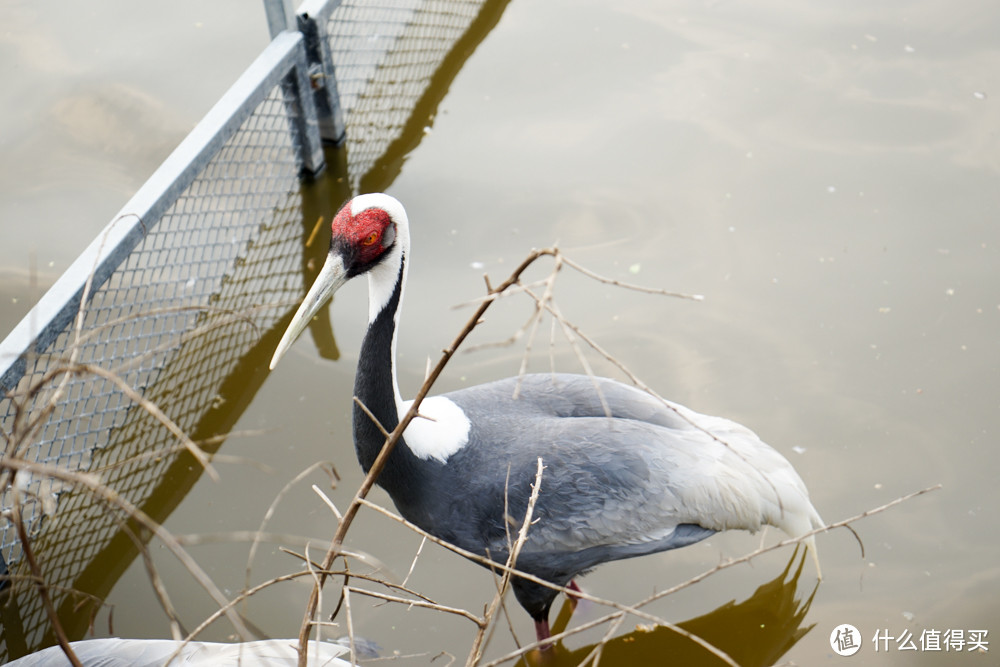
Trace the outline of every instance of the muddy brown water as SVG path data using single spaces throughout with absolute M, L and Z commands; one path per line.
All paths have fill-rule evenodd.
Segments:
M 700 411 L 730 417 L 752 428 L 796 465 L 826 521 L 842 520 L 937 483 L 943 488 L 853 524 L 864 547 L 843 528 L 819 538 L 824 580 L 785 549 L 720 573 L 651 606 L 649 611 L 710 639 L 744 664 L 835 664 L 829 635 L 842 622 L 857 626 L 865 640 L 852 665 L 991 665 L 990 652 L 931 650 L 934 633 L 1000 629 L 997 504 L 1000 325 L 998 194 L 1000 59 L 995 44 L 1000 11 L 988 2 L 887 4 L 628 2 L 513 2 L 448 89 L 417 148 L 400 159 L 398 177 L 382 186 L 408 206 L 413 232 L 413 262 L 398 343 L 403 394 L 415 392 L 427 366 L 469 315 L 455 306 L 480 296 L 484 271 L 497 283 L 533 248 L 557 244 L 572 259 L 614 279 L 705 295 L 704 303 L 627 292 L 563 271 L 555 294 L 563 313 L 662 394 Z M 3 227 L 3 323 L 9 330 L 266 42 L 262 11 L 184 3 L 132 17 L 114 11 L 113 2 L 45 14 L 38 6 L 6 5 L 0 42 L 11 94 L 1 102 L 0 223 Z M 360 480 L 348 426 L 354 366 L 368 308 L 361 283 L 344 288 L 331 309 L 335 345 L 320 356 L 306 335 L 243 408 L 222 448 L 221 483 L 201 477 L 165 523 L 178 535 L 254 530 L 285 485 L 316 461 L 331 461 L 342 479 L 329 496 L 343 510 Z M 630 604 L 757 547 L 762 537 L 727 533 L 681 551 L 603 566 L 580 583 L 595 596 Z M 461 618 L 354 597 L 350 600 L 354 632 L 421 665 L 443 651 L 464 660 L 474 628 Z M 443 604 L 480 611 L 494 587 L 487 572 L 431 544 L 424 547 L 407 584 Z M 313 537 L 308 553 L 319 558 L 335 522 L 309 485 L 330 486 L 316 471 L 284 495 L 267 529 L 284 536 Z M 669 631 L 634 631 L 641 619 L 629 618 L 601 664 L 717 664 Z M 134 561 L 111 591 L 114 631 L 124 637 L 169 635 L 140 561 Z M 349 534 L 349 547 L 372 554 L 400 581 L 408 572 L 421 540 L 387 519 L 366 512 Z M 270 636 L 293 636 L 301 619 L 307 586 L 298 582 L 255 596 L 242 612 Z M 443 390 L 518 372 L 523 345 L 458 355 L 440 382 Z M 191 547 L 206 570 L 230 595 L 244 586 L 248 547 L 239 543 Z M 167 554 L 155 554 L 181 618 L 193 626 L 214 608 L 205 594 Z M 571 349 L 545 325 L 533 347 L 531 369 L 581 369 Z M 497 307 L 471 343 L 503 340 L 531 313 L 528 302 L 513 300 Z M 254 582 L 298 567 L 277 540 L 260 547 L 251 568 Z M 582 659 L 607 627 L 566 641 L 567 662 Z M 504 622 L 488 649 L 496 657 L 515 646 Z M 510 613 L 519 640 L 532 634 L 528 617 L 512 601 Z M 599 617 L 601 609 L 584 603 L 570 626 Z M 224 639 L 231 630 L 218 623 L 205 637 Z M 596 371 L 614 375 L 615 369 L 591 355 Z M 138 25 L 157 26 L 140 40 Z

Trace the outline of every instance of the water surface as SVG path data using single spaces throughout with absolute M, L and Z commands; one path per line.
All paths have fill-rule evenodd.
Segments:
M 989 655 L 874 650 L 871 634 L 1000 628 L 996 485 L 1000 296 L 997 290 L 1000 58 L 996 46 L 1000 10 L 986 2 L 848 3 L 552 2 L 514 2 L 450 87 L 421 141 L 386 188 L 408 206 L 413 232 L 413 262 L 398 347 L 404 395 L 416 391 L 428 359 L 451 340 L 469 312 L 450 308 L 482 294 L 482 272 L 499 281 L 533 248 L 557 244 L 569 257 L 612 278 L 706 295 L 702 303 L 625 292 L 571 275 L 562 276 L 555 296 L 564 313 L 666 397 L 746 424 L 793 461 L 826 521 L 842 520 L 936 483 L 943 488 L 854 525 L 865 549 L 844 529 L 819 538 L 824 578 L 818 589 L 808 562 L 791 590 L 779 581 L 793 554 L 789 549 L 732 569 L 656 604 L 651 610 L 676 623 L 709 617 L 702 627 L 739 647 L 783 647 L 756 664 L 835 662 L 828 635 L 839 623 L 852 623 L 866 635 L 856 665 L 981 664 Z M 86 10 L 7 5 L 0 47 L 13 92 L 0 107 L 0 222 L 3 226 L 4 320 L 10 329 L 30 301 L 72 260 L 267 40 L 257 8 L 171 4 L 170 16 L 131 16 L 99 3 Z M 180 534 L 256 529 L 272 500 L 294 476 L 320 459 L 333 462 L 342 479 L 330 498 L 345 508 L 360 478 L 348 429 L 353 369 L 367 311 L 363 284 L 339 293 L 332 315 L 340 359 L 322 361 L 306 337 L 267 380 L 240 419 L 220 452 L 269 465 L 226 464 L 220 484 L 202 478 L 166 523 Z M 758 546 L 761 537 L 733 533 L 672 553 L 603 566 L 581 583 L 592 594 L 630 603 Z M 389 653 L 465 656 L 473 630 L 466 620 L 353 599 L 354 630 Z M 408 583 L 442 603 L 478 611 L 493 591 L 486 571 L 436 547 L 426 546 Z M 136 561 L 112 592 L 115 632 L 123 636 L 167 636 L 168 629 Z M 374 553 L 400 579 L 407 573 L 420 539 L 385 519 L 367 514 L 350 532 L 350 547 Z M 308 485 L 325 481 L 317 472 L 286 495 L 270 525 L 275 532 L 315 537 L 314 558 L 335 526 Z M 245 613 L 272 636 L 293 635 L 300 621 L 307 587 L 295 584 L 254 599 Z M 440 382 L 443 390 L 518 372 L 521 347 L 459 355 Z M 754 604 L 785 611 L 783 640 L 736 634 L 740 625 L 719 613 L 730 602 Z M 230 593 L 243 586 L 246 545 L 196 547 L 198 560 Z M 192 624 L 211 611 L 211 602 L 168 557 L 160 563 L 178 609 Z M 473 343 L 505 339 L 523 322 L 531 306 L 513 301 L 498 307 Z M 271 544 L 255 560 L 254 580 L 294 570 L 298 563 Z M 532 369 L 549 368 L 548 327 L 535 345 Z M 560 369 L 580 370 L 571 349 L 562 344 L 552 352 Z M 519 639 L 530 637 L 530 622 L 512 602 L 511 613 Z M 489 652 L 498 656 L 514 645 L 502 624 Z M 566 643 L 575 652 L 601 638 L 593 633 Z M 600 610 L 584 606 L 571 623 L 594 619 Z M 615 370 L 591 357 L 600 373 Z

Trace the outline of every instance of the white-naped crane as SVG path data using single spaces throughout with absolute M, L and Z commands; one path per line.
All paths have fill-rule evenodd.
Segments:
M 757 530 L 769 523 L 795 538 L 823 525 L 801 478 L 786 459 L 747 428 L 726 419 L 703 415 L 614 380 L 567 374 L 537 374 L 501 380 L 425 398 L 378 478 L 403 517 L 439 538 L 500 563 L 507 562 L 510 534 L 507 517 L 524 517 L 539 456 L 545 468 L 531 526 L 515 568 L 562 587 L 601 563 L 683 547 L 726 529 Z M 273 354 L 272 369 L 327 300 L 349 279 L 367 274 L 369 287 L 369 323 L 360 351 L 354 392 L 371 416 L 356 404 L 353 413 L 354 440 L 359 461 L 367 473 L 386 440 L 379 426 L 391 431 L 410 407 L 400 396 L 395 365 L 399 318 L 409 266 L 410 230 L 406 211 L 396 199 L 382 193 L 356 196 L 334 217 L 328 258 Z M 533 618 L 539 641 L 549 638 L 548 616 L 556 591 L 517 576 L 511 582 L 517 599 Z M 813 536 L 805 540 L 816 556 Z

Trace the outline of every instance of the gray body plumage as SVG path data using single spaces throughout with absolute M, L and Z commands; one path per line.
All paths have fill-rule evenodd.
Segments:
M 544 470 L 533 522 L 516 566 L 559 585 L 603 562 L 683 547 L 729 527 L 754 530 L 764 523 L 781 525 L 808 500 L 805 487 L 788 462 L 749 430 L 730 421 L 699 414 L 609 379 L 563 374 L 537 374 L 483 384 L 443 395 L 461 408 L 471 424 L 467 443 L 444 462 L 424 461 L 418 468 L 423 479 L 413 480 L 420 499 L 399 506 L 404 515 L 428 531 L 462 547 L 502 562 L 527 506 L 538 458 L 543 460 Z M 515 578 L 517 599 L 535 616 L 546 612 L 553 596 L 551 589 Z M 821 524 L 815 515 L 799 533 Z M 505 526 L 504 507 L 514 523 Z

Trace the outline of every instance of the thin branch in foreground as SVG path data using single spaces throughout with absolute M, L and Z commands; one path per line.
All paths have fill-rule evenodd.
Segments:
M 287 494 L 303 479 L 310 475 L 317 469 L 327 465 L 333 465 L 332 462 L 320 461 L 309 466 L 303 470 L 291 480 L 285 484 L 272 501 L 265 512 L 258 528 L 258 533 L 263 534 L 265 528 L 277 509 L 278 506 Z M 251 577 L 252 564 L 259 546 L 259 541 L 255 538 L 251 545 L 246 563 L 244 587 L 248 587 Z
M 21 513 L 21 491 L 17 488 L 15 479 L 12 497 L 11 518 L 16 528 L 24 556 L 29 565 L 36 588 L 58 643 L 68 661 L 75 667 L 83 667 L 72 648 L 58 617 L 41 569 L 34 555 L 34 550 L 31 544 Z
M 192 641 L 217 620 L 225 615 L 234 607 L 260 591 L 283 582 L 289 581 L 312 576 L 313 572 L 305 570 L 294 573 L 278 576 L 243 591 L 232 600 L 228 602 L 226 606 L 218 608 L 207 617 L 185 637 L 185 641 Z
M 350 652 L 350 659 L 352 667 L 356 666 L 356 652 L 355 637 L 353 625 L 353 619 L 350 601 L 350 597 L 351 587 L 345 584 L 341 593 L 346 616 L 346 624 L 347 628 Z
M 520 367 L 518 373 L 518 379 L 514 393 L 514 399 L 519 395 L 522 379 L 526 373 L 532 347 L 544 314 L 543 304 L 552 302 L 556 279 L 562 265 L 561 255 L 556 255 L 553 269 L 548 278 L 543 284 L 545 288 L 540 301 L 536 301 L 534 319 L 529 337 L 525 344 Z M 530 289 L 526 288 L 525 291 L 530 293 Z
M 593 667 L 598 667 L 605 646 L 613 637 L 619 628 L 623 623 L 625 619 L 625 615 L 623 615 L 608 624 L 608 628 L 600 642 L 596 644 L 588 656 L 581 662 L 579 667 L 584 667 L 588 661 L 592 661 Z
M 46 384 L 59 376 L 67 379 L 74 375 L 89 374 L 109 381 L 132 402 L 152 416 L 182 443 L 214 481 L 219 481 L 219 475 L 212 465 L 207 454 L 171 419 L 154 403 L 145 397 L 116 373 L 94 364 L 74 364 L 62 366 L 51 370 L 39 381 L 39 385 Z M 34 437 L 34 431 L 28 430 L 26 437 Z M 43 416 L 47 419 L 51 411 L 44 412 L 37 421 Z
M 29 393 L 29 398 L 48 391 L 47 400 L 43 399 L 43 406 L 34 419 L 29 419 L 24 408 L 19 402 L 15 401 L 16 411 L 11 433 L 17 434 L 20 442 L 31 442 L 55 410 L 57 404 L 65 393 L 71 374 L 56 375 L 51 377 L 61 377 L 59 382 L 53 389 L 45 379 L 51 374 L 46 373 L 43 378 Z M 69 366 L 76 366 L 82 348 L 80 344 L 85 319 L 86 307 L 91 295 L 100 257 L 112 231 L 117 224 L 132 214 L 117 216 L 100 237 L 100 243 L 94 257 L 94 262 L 86 278 L 72 326 L 72 335 L 74 342 L 70 348 Z M 140 225 L 145 226 L 140 216 L 136 216 Z M 19 454 L 15 449 L 14 455 Z
M 683 293 L 657 288 L 653 288 L 624 282 L 603 276 L 592 271 L 573 261 L 566 257 L 563 258 L 564 263 L 584 275 L 599 282 L 633 291 L 651 294 L 667 296 L 699 301 L 704 301 L 704 295 Z
M 542 311 L 548 311 L 553 318 L 553 328 L 558 321 L 565 337 L 586 375 L 592 379 L 596 393 L 607 416 L 611 416 L 609 407 L 597 382 L 597 378 L 576 339 L 578 337 L 601 356 L 621 370 L 635 386 L 649 394 L 690 424 L 727 448 L 746 462 L 745 457 L 733 449 L 729 444 L 676 408 L 635 375 L 627 366 L 563 316 L 551 297 L 556 277 L 564 263 L 587 277 L 602 283 L 634 291 L 700 301 L 705 299 L 702 295 L 681 293 L 658 288 L 652 288 L 623 282 L 600 275 L 569 259 L 553 247 L 554 268 L 547 278 L 527 286 L 518 282 L 499 296 L 510 296 L 515 293 L 524 293 L 531 297 L 535 304 L 535 309 L 529 322 L 540 319 Z M 528 350 L 526 348 L 519 373 L 519 381 L 515 388 L 514 397 L 519 396 L 520 380 L 526 370 Z M 544 285 L 546 289 L 542 296 L 535 295 L 533 288 L 538 285 Z M 773 489 L 780 505 L 780 497 L 769 478 L 763 476 L 764 481 Z M 523 332 L 519 332 L 509 342 L 517 340 Z M 492 298 L 492 294 L 488 294 L 484 299 Z
M 907 494 L 881 506 L 814 530 L 796 538 L 790 538 L 769 546 L 758 549 L 739 558 L 726 561 L 673 587 L 658 592 L 635 604 L 632 610 L 621 605 L 613 605 L 619 610 L 553 636 L 552 639 L 562 639 L 619 618 L 626 612 L 630 612 L 695 584 L 722 570 L 747 562 L 753 558 L 783 547 L 799 543 L 808 537 L 843 527 L 863 519 L 886 511 L 897 505 L 941 488 L 939 484 Z M 537 643 L 520 648 L 486 664 L 481 667 L 494 667 L 518 658 L 536 647 Z M 695 635 L 690 638 L 700 644 L 705 641 Z M 681 628 L 677 628 L 684 637 L 689 634 Z M 588 600 L 594 599 L 585 593 L 580 596 Z M 672 630 L 677 626 L 664 625 Z
M 321 499 L 328 507 L 334 515 L 338 522 L 342 520 L 343 516 L 342 515 L 334 503 L 317 485 L 313 484 L 311 488 Z
M 103 485 L 95 475 L 68 471 L 53 465 L 27 462 L 20 459 L 2 458 L 0 464 L 6 467 L 25 471 L 59 480 L 84 489 L 110 508 L 118 510 L 126 514 L 140 525 L 155 535 L 182 564 L 185 568 L 218 605 L 228 608 L 229 601 L 208 575 L 166 529 L 135 505 Z M 237 614 L 229 612 L 226 616 L 241 637 L 249 636 L 248 630 Z
M 372 422 L 384 437 L 388 440 L 392 435 L 381 423 L 366 405 L 355 395 L 353 399 L 354 404 L 358 406 Z
M 552 636 L 548 640 L 532 642 L 500 660 L 488 664 L 493 665 L 521 655 L 544 645 L 573 635 L 609 621 L 626 613 L 630 613 L 648 622 L 665 627 L 701 646 L 721 659 L 724 663 L 733 667 L 739 667 L 729 656 L 703 639 L 661 618 L 633 607 L 597 597 L 582 591 L 572 591 L 572 595 L 589 602 L 617 609 L 610 617 L 602 617 L 598 622 L 585 624 Z M 362 504 L 398 522 L 431 541 L 459 555 L 492 569 L 506 572 L 540 585 L 567 594 L 571 593 L 568 588 L 554 584 L 537 576 L 517 570 L 451 544 L 428 533 L 414 524 L 386 509 L 363 498 Z
M 421 607 L 460 616 L 469 620 L 476 624 L 477 626 L 483 623 L 482 619 L 470 612 L 464 609 L 443 605 L 429 601 L 409 599 L 351 586 L 349 589 L 352 592 L 389 602 L 393 602 L 401 604 L 408 607 Z
M 153 560 L 147 544 L 142 541 L 131 528 L 127 521 L 115 514 L 115 519 L 123 533 L 127 535 L 141 556 L 152 588 L 164 612 L 167 616 L 172 638 L 180 641 L 183 637 L 182 626 L 179 615 L 174 607 Z
M 621 361 L 605 349 L 577 326 L 564 317 L 554 304 L 545 302 L 532 292 L 526 291 L 541 307 L 548 311 L 561 325 L 581 364 L 592 381 L 607 415 L 611 415 L 596 378 L 575 342 L 573 334 L 577 335 L 592 349 L 623 372 L 634 385 L 654 398 L 680 418 L 716 442 L 729 449 L 732 454 L 747 464 L 751 470 L 757 470 L 743 454 L 732 447 L 728 442 L 697 422 L 683 410 L 668 401 L 646 384 Z M 771 479 L 760 472 L 760 478 L 771 488 L 782 512 L 781 497 Z
M 796 544 L 809 537 L 843 527 L 869 517 L 886 511 L 902 503 L 941 488 L 939 484 L 903 496 L 883 505 L 814 530 L 795 538 L 790 538 L 754 551 L 736 559 L 728 560 L 671 588 L 660 591 L 630 606 L 597 597 L 582 591 L 572 593 L 581 599 L 617 610 L 606 615 L 551 636 L 550 641 L 558 641 L 617 619 L 629 614 L 666 628 L 698 644 L 718 657 L 726 664 L 737 665 L 729 656 L 701 638 L 663 619 L 642 611 L 641 607 L 691 586 L 722 570 L 747 562 L 765 553 Z M 564 593 L 568 590 L 527 573 L 512 569 L 439 539 L 380 505 L 364 499 L 362 504 L 403 525 L 432 542 L 468 559 L 498 570 L 508 571 L 512 574 Z M 486 663 L 481 667 L 494 667 L 519 657 L 541 646 L 544 642 L 535 641 L 501 657 Z
M 527 507 L 515 542 L 510 549 L 505 569 L 498 588 L 484 615 L 483 621 L 475 637 L 466 662 L 467 667 L 477 664 L 481 660 L 487 628 L 492 626 L 494 616 L 510 584 L 510 580 L 518 557 L 527 539 L 528 532 L 530 528 L 535 507 L 540 491 L 544 468 L 543 460 L 540 456 L 537 460 L 537 469 Z
M 659 592 L 640 602 L 635 606 L 640 607 L 689 587 L 709 577 L 717 572 L 751 560 L 756 557 L 788 546 L 797 545 L 807 538 L 839 528 L 846 528 L 853 523 L 888 510 L 895 506 L 925 494 L 942 488 L 941 483 L 909 493 L 881 506 L 865 511 L 853 516 L 810 531 L 797 537 L 784 539 L 769 546 L 761 547 L 738 558 L 728 560 L 682 583 Z
M 535 308 L 523 324 L 507 339 L 468 345 L 463 352 L 467 354 L 486 349 L 510 347 L 524 337 L 538 317 L 540 309 Z
M 419 545 L 406 575 L 403 580 L 402 585 L 406 585 L 414 571 L 418 560 L 427 541 L 426 537 L 422 537 L 421 541 Z
M 397 584 L 375 576 L 351 571 L 346 568 L 344 570 L 338 571 L 328 571 L 324 573 L 328 576 L 341 576 L 350 577 L 378 585 L 410 595 L 417 599 L 432 605 L 439 605 L 431 598 L 401 584 Z M 292 552 L 286 549 L 280 549 L 284 552 L 300 560 L 304 561 L 307 559 L 305 555 Z M 318 572 L 318 564 L 314 560 L 311 567 Z M 342 554 L 345 558 L 353 555 L 349 552 L 345 552 Z M 355 587 L 355 591 L 362 590 Z

